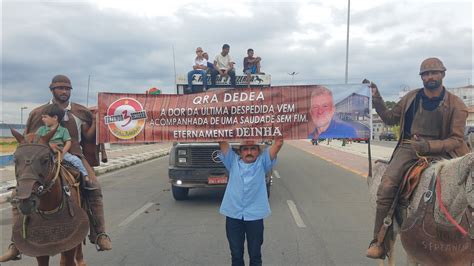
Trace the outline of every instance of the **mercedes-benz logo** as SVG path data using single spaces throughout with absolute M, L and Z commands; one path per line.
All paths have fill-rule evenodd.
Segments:
M 219 150 L 215 150 L 211 155 L 211 158 L 213 162 L 217 163 L 221 163 L 223 161 L 219 158 L 218 153 L 219 155 Z

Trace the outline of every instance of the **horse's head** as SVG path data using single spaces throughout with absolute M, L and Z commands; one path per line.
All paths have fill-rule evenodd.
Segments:
M 14 200 L 23 215 L 28 215 L 36 211 L 41 196 L 45 193 L 50 190 L 54 182 L 50 173 L 52 169 L 53 155 L 52 151 L 49 145 L 49 141 L 56 132 L 56 129 L 51 130 L 47 135 L 39 138 L 32 134 L 25 137 L 15 130 L 11 129 L 12 135 L 15 137 L 19 144 L 14 154 L 15 174 L 17 183 L 16 190 L 16 195 Z

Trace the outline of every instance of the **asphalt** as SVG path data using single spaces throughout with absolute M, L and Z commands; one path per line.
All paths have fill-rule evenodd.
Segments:
M 125 145 L 121 145 L 113 144 L 107 149 L 108 163 L 101 163 L 101 166 L 95 167 L 96 174 L 100 180 L 100 175 L 153 159 L 168 155 L 172 144 L 170 143 L 155 143 L 157 144 Z M 318 147 L 342 151 L 351 154 L 363 157 L 368 158 L 368 145 L 364 143 L 346 143 L 343 145 L 342 141 L 335 140 L 328 141 L 323 141 L 313 148 Z M 11 193 L 8 188 L 15 186 L 15 174 L 13 165 L 0 167 L 0 204 L 6 202 Z M 393 152 L 393 148 L 380 145 L 371 145 L 371 156 L 373 160 L 377 159 L 388 160 Z M 312 146 L 310 140 L 292 140 L 287 143 L 308 149 Z

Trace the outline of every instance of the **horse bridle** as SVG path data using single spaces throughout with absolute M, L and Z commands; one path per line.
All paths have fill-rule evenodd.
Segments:
M 31 167 L 32 163 L 37 155 L 38 154 L 32 154 L 34 155 L 24 160 L 25 165 L 30 166 L 31 170 L 32 170 L 33 176 L 19 177 L 17 175 L 17 182 L 28 180 L 33 180 L 41 184 L 31 193 L 36 196 L 40 197 L 49 192 L 50 192 L 55 183 L 59 176 L 60 164 L 61 162 L 59 158 L 61 158 L 61 153 L 58 149 L 57 160 L 57 167 L 55 175 L 48 183 L 40 178 L 40 176 L 44 176 L 40 173 L 38 173 L 34 167 Z M 28 146 L 38 146 L 46 147 L 50 150 L 49 146 L 42 144 L 30 143 L 25 144 L 20 144 L 17 148 Z M 48 169 L 46 177 L 49 177 L 54 169 L 51 162 L 53 159 L 49 161 Z M 17 158 L 14 159 L 17 160 Z

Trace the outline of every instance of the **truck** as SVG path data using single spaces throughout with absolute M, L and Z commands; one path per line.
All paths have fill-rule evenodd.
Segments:
M 168 173 L 171 190 L 174 199 L 178 201 L 189 199 L 189 190 L 195 188 L 214 188 L 218 187 L 225 188 L 227 184 L 229 174 L 224 165 L 217 155 L 220 149 L 218 142 L 195 143 L 185 142 L 174 142 L 170 151 Z M 270 86 L 271 80 L 271 75 L 251 74 L 250 85 L 245 76 L 236 76 L 236 87 L 265 87 Z M 176 80 L 177 86 L 177 94 L 187 94 L 192 93 L 187 84 L 187 75 L 178 75 Z M 227 76 L 223 78 L 218 76 L 216 82 L 217 87 L 212 89 L 230 88 L 230 80 Z M 193 85 L 198 91 L 202 91 L 202 79 L 201 75 L 197 74 L 193 76 Z M 270 189 L 272 182 L 272 171 L 266 174 L 267 194 L 270 195 Z M 233 143 L 230 143 L 231 147 Z

